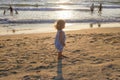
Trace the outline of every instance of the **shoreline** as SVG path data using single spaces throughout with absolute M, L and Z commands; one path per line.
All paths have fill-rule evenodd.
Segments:
M 44 33 L 52 33 L 56 32 L 56 29 L 54 28 L 54 24 L 48 24 L 44 25 L 41 25 L 42 26 L 44 27 L 37 27 L 40 26 L 40 25 L 36 25 L 37 26 L 36 28 L 34 24 L 34 26 L 31 26 L 34 28 L 29 27 L 31 28 L 28 27 L 29 28 L 25 27 L 24 29 L 25 24 L 24 27 L 23 25 L 21 29 L 20 27 L 22 26 L 17 27 L 17 25 L 15 26 L 16 27 L 11 27 L 11 30 L 10 28 L 9 30 L 10 26 L 9 28 L 8 26 L 8 31 L 7 28 L 7 27 L 1 27 L 0 36 L 8 35 L 12 35 L 25 34 L 37 34 L 41 33 L 39 34 Z M 68 32 L 71 31 L 75 31 L 87 29 L 94 29 L 99 28 L 97 29 L 102 28 L 100 29 L 105 28 L 119 28 L 120 27 L 120 23 L 103 23 L 105 24 L 101 23 L 103 24 L 97 23 L 89 23 L 91 24 L 87 23 L 86 24 L 84 23 L 80 24 L 82 23 L 78 24 L 67 24 L 65 29 L 63 30 Z M 28 24 L 26 25 L 27 26 L 28 26 Z M 49 27 L 46 27 L 47 26 Z
M 86 29 L 74 30 L 64 30 L 66 34 L 91 34 L 94 33 L 92 34 L 96 33 L 94 34 L 107 33 L 117 33 L 118 32 L 119 34 L 120 30 L 120 27 L 104 27 L 102 28 L 91 28 L 87 29 L 86 27 Z M 24 35 L 41 35 L 39 34 L 43 35 L 46 34 L 44 35 L 50 34 L 54 34 L 57 32 L 55 31 L 53 32 L 48 32 L 34 33 L 28 33 L 14 34 L 10 34 L 0 35 L 0 37 L 5 36 L 11 36 Z

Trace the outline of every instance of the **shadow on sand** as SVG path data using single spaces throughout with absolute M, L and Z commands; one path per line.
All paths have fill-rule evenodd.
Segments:
M 62 59 L 60 59 L 58 60 L 57 69 L 57 75 L 54 80 L 64 80 L 62 72 Z

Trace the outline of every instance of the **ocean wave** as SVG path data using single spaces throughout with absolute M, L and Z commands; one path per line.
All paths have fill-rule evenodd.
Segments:
M 0 24 L 37 24 L 50 23 L 54 23 L 56 20 L 55 19 L 43 20 L 44 19 L 40 20 L 31 20 L 33 19 L 27 20 L 14 20 L 4 19 L 0 19 Z M 114 22 L 120 22 L 120 19 L 81 19 L 83 20 L 77 19 L 72 20 L 70 19 L 66 19 L 65 21 L 68 23 L 95 23 L 102 22 L 100 23 Z
M 115 9 L 116 7 L 116 9 L 119 8 L 120 8 L 120 5 L 104 5 L 103 8 L 107 8 L 110 9 L 108 8 L 112 9 L 111 8 Z
M 56 11 L 63 10 L 67 10 L 80 11 L 90 11 L 89 8 L 79 9 L 72 8 L 74 9 L 70 8 L 65 9 L 67 8 L 15 8 L 15 10 L 26 11 Z
M 82 11 L 89 11 L 90 10 L 89 6 L 90 8 L 90 4 L 86 4 L 88 5 L 84 6 L 84 9 L 83 6 L 80 6 L 82 4 L 75 3 L 77 4 L 73 4 L 75 5 L 79 5 L 79 8 L 77 6 L 77 8 L 74 6 L 73 7 L 68 4 L 66 6 L 68 5 L 68 8 L 61 8 L 54 5 L 53 7 L 48 6 L 36 7 L 31 7 L 33 6 L 29 7 L 31 6 L 27 7 L 27 6 L 22 7 L 18 6 L 20 7 L 14 6 L 13 8 L 14 10 L 25 11 L 54 11 L 65 10 L 69 10 Z M 119 9 L 120 7 L 120 5 L 103 5 L 103 8 L 112 9 Z M 7 6 L 0 6 L 0 9 L 6 9 L 9 7 Z M 98 6 L 97 4 L 96 7 Z
M 31 7 L 33 8 L 14 8 L 14 10 L 23 11 L 58 11 L 65 10 L 78 11 L 90 11 L 89 7 L 87 8 L 88 7 L 84 8 L 37 8 Z M 103 6 L 103 8 L 112 9 L 116 9 L 120 8 L 120 6 Z

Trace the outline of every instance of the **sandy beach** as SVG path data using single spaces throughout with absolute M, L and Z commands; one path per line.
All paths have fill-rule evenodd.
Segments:
M 47 33 L 27 34 L 7 35 L 1 35 L 0 38 L 0 80 L 120 80 L 120 27 L 112 28 L 96 28 L 88 29 L 73 31 L 67 31 L 66 34 L 67 39 L 66 42 L 66 46 L 63 52 L 63 54 L 68 57 L 58 61 L 57 58 L 57 52 L 54 46 L 54 43 L 55 33 Z M 61 75 L 63 79 L 58 79 L 59 75 Z

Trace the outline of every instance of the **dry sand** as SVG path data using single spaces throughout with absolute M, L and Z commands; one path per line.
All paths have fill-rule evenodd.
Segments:
M 41 34 L 43 33 L 37 34 L 28 34 L 12 35 L 8 35 L 0 36 L 0 80 L 61 80 L 63 79 L 57 79 L 59 74 L 60 75 L 64 78 L 64 80 L 120 80 L 120 28 L 98 28 L 96 29 L 89 29 L 76 31 L 72 31 L 66 32 L 67 39 L 66 44 L 65 50 L 64 50 L 63 54 L 68 57 L 63 59 L 59 61 L 57 59 L 57 54 L 56 50 L 54 46 L 54 41 L 55 33 L 47 33 Z

